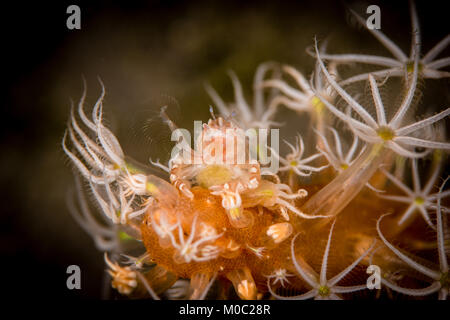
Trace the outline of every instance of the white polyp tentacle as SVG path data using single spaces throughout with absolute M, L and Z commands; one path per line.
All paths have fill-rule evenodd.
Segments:
M 142 215 L 149 206 L 144 202 L 136 208 L 138 202 L 137 196 L 144 196 L 148 195 L 146 188 L 146 176 L 142 174 L 130 174 L 124 159 L 124 154 L 117 139 L 111 131 L 102 125 L 102 101 L 105 94 L 104 87 L 102 83 L 102 93 L 92 111 L 92 120 L 88 119 L 83 110 L 83 105 L 86 94 L 85 90 L 78 106 L 78 114 L 82 124 L 94 133 L 98 141 L 86 134 L 77 121 L 72 104 L 68 128 L 62 141 L 63 149 L 80 173 L 89 183 L 94 197 L 103 213 L 110 219 L 113 224 L 127 224 L 129 219 Z M 74 150 L 69 149 L 66 144 L 68 135 Z
M 279 105 L 283 105 L 290 109 L 300 112 L 301 111 L 308 111 L 309 109 L 306 98 L 301 100 L 301 102 L 296 102 L 298 101 L 290 100 L 289 98 L 280 95 L 280 96 L 275 97 L 271 102 L 268 110 L 274 114 L 276 110 Z
M 142 196 L 142 195 L 146 195 L 148 194 L 147 187 L 147 176 L 143 174 L 137 173 L 139 174 L 132 174 L 126 169 L 125 177 L 122 177 L 121 181 L 126 187 L 125 191 L 124 192 L 127 197 L 132 195 L 134 194 Z
M 170 163 L 169 166 L 166 166 L 160 163 L 159 159 L 156 160 L 156 162 L 153 162 L 151 158 L 150 160 L 149 160 L 151 164 L 159 168 L 160 168 L 165 171 L 165 172 L 170 173 Z
M 179 221 L 177 220 L 174 224 L 170 224 L 167 218 L 167 213 L 162 210 L 158 212 L 160 212 L 159 219 L 159 225 L 156 221 L 154 217 L 154 214 L 151 215 L 151 225 L 154 230 L 159 237 L 163 239 L 164 239 L 171 236 L 173 232 L 179 225 Z M 175 243 L 175 238 L 171 237 L 172 242 Z
M 169 165 L 172 164 L 170 171 L 170 180 L 174 187 L 181 191 L 183 195 L 184 195 L 190 199 L 193 199 L 194 197 L 193 193 L 190 190 L 190 185 L 189 181 L 184 179 L 179 176 L 179 174 L 181 170 L 180 166 L 183 165 L 176 162 L 169 162 Z
M 321 132 L 314 130 L 321 139 L 323 146 L 318 146 L 317 148 L 320 153 L 324 155 L 333 168 L 339 172 L 341 172 L 351 165 L 355 161 L 354 156 L 357 148 L 358 142 L 358 136 L 354 135 L 352 144 L 349 148 L 345 156 L 342 150 L 342 145 L 340 137 L 337 131 L 333 128 L 329 127 L 328 129 L 333 133 L 334 139 L 336 147 L 335 148 L 336 152 L 333 152 L 325 136 Z
M 90 182 L 89 183 L 94 196 L 103 212 L 113 223 L 117 223 L 117 218 L 115 214 L 115 210 L 112 203 L 108 204 L 101 196 L 97 190 L 97 187 Z
M 284 171 L 291 170 L 300 176 L 310 176 L 314 172 L 319 172 L 323 170 L 329 166 L 329 164 L 322 166 L 318 167 L 314 167 L 306 164 L 310 162 L 323 155 L 320 153 L 315 154 L 303 159 L 302 158 L 304 151 L 304 146 L 303 139 L 298 135 L 296 147 L 290 143 L 285 140 L 286 144 L 291 148 L 291 153 L 286 156 L 286 158 L 282 158 L 275 150 L 269 147 L 273 156 L 280 161 L 283 165 L 278 171 Z
M 370 64 L 385 68 L 388 68 L 373 72 L 374 75 L 383 76 L 402 76 L 407 79 L 411 71 L 409 70 L 411 62 L 416 61 L 418 66 L 420 66 L 420 75 L 424 78 L 436 78 L 434 79 L 449 77 L 450 73 L 439 70 L 450 64 L 450 57 L 433 60 L 450 44 L 450 36 L 448 35 L 439 42 L 420 59 L 421 43 L 420 30 L 418 22 L 417 14 L 415 9 L 414 2 L 410 2 L 411 6 L 412 37 L 411 42 L 411 51 L 409 57 L 391 40 L 379 30 L 374 30 L 368 29 L 377 39 L 381 44 L 391 52 L 394 58 L 361 54 L 331 54 L 320 53 L 323 59 L 336 63 L 357 63 Z M 363 73 L 349 78 L 339 83 L 345 85 L 366 79 L 369 73 Z M 352 10 L 351 11 L 359 22 L 366 28 L 365 20 L 359 16 Z M 310 55 L 315 56 L 313 52 L 307 50 Z
M 299 198 L 299 195 L 297 194 L 287 194 L 281 191 L 278 192 L 278 193 L 281 197 L 286 199 L 291 200 Z
M 283 190 L 289 193 L 292 193 L 291 187 L 289 185 L 281 183 L 277 183 L 276 185 L 278 190 Z
M 150 259 L 150 256 L 147 252 L 137 257 L 129 256 L 131 255 L 122 254 L 120 255 L 126 258 L 128 260 L 124 263 L 126 264 L 130 264 L 132 268 L 138 269 L 142 269 L 144 264 L 146 263 L 146 261 Z
M 279 196 L 280 196 L 283 198 L 291 200 L 301 198 L 303 198 L 307 196 L 307 191 L 303 189 L 299 189 L 296 194 L 288 194 L 282 191 L 278 191 Z
M 291 277 L 296 275 L 288 273 L 286 269 L 285 269 L 279 268 L 281 269 L 274 270 L 274 272 L 272 274 L 264 276 L 267 277 L 269 279 L 274 279 L 273 284 L 275 284 L 279 282 L 283 286 L 281 287 L 285 287 L 285 282 L 288 283 L 290 283 L 287 277 Z
M 211 187 L 211 194 L 221 196 L 223 201 L 221 203 L 223 208 L 227 210 L 231 210 L 236 208 L 240 208 L 242 204 L 242 200 L 240 194 L 240 192 L 245 188 L 239 182 L 233 191 L 227 183 L 223 186 L 215 186 Z
M 191 192 L 185 183 L 181 183 L 179 186 L 179 190 L 187 197 L 191 199 L 195 198 L 194 197 L 193 193 Z
M 177 224 L 178 232 L 178 243 L 172 233 L 168 234 L 171 239 L 173 247 L 177 249 L 179 255 L 181 255 L 184 261 L 188 263 L 193 260 L 199 262 L 206 261 L 217 258 L 220 252 L 220 250 L 217 246 L 209 245 L 205 251 L 204 248 L 199 249 L 200 246 L 208 242 L 212 242 L 221 237 L 225 233 L 218 234 L 202 237 L 195 241 L 194 240 L 197 236 L 196 232 L 197 218 L 198 216 L 196 215 L 193 220 L 191 230 L 189 235 L 187 239 L 185 239 L 183 229 L 180 222 Z M 202 255 L 198 255 L 199 252 Z M 207 255 L 203 255 L 205 252 Z
M 242 203 L 241 197 L 240 197 L 239 193 L 231 193 L 231 192 L 225 195 L 222 195 L 222 205 L 226 210 L 230 210 L 232 209 L 241 207 Z
M 76 118 L 72 107 L 71 110 L 71 114 L 70 119 L 71 117 L 71 123 L 76 133 L 80 136 L 82 140 L 85 145 L 90 147 L 102 157 L 107 159 L 112 162 L 108 157 L 104 151 L 99 147 L 97 143 L 96 143 L 81 129 L 76 120 Z
M 268 250 L 264 247 L 255 247 L 251 246 L 248 244 L 246 244 L 246 247 L 254 254 L 260 259 L 262 259 L 263 258 L 265 253 Z
M 115 177 L 107 177 L 105 180 L 105 177 L 101 176 L 97 176 L 91 173 L 89 169 L 84 165 L 82 161 L 77 158 L 67 147 L 66 144 L 66 140 L 67 132 L 66 132 L 63 139 L 62 146 L 64 151 L 72 161 L 79 171 L 83 176 L 86 180 L 93 182 L 93 183 L 103 185 L 101 184 L 109 183 L 113 182 L 115 179 Z
M 379 197 L 388 200 L 408 204 L 408 206 L 398 221 L 398 224 L 401 225 L 413 215 L 418 210 L 431 228 L 436 229 L 436 228 L 431 221 L 428 210 L 436 207 L 434 204 L 435 199 L 438 198 L 439 194 L 443 197 L 450 195 L 450 192 L 435 193 L 431 194 L 431 190 L 435 183 L 441 168 L 441 162 L 437 163 L 430 175 L 429 179 L 422 188 L 420 178 L 417 161 L 416 159 L 411 159 L 411 166 L 413 185 L 412 189 L 409 187 L 398 178 L 381 167 L 381 171 L 390 181 L 407 195 L 379 195 Z
M 276 203 L 281 205 L 287 208 L 299 216 L 306 219 L 328 218 L 331 216 L 320 215 L 317 215 L 313 216 L 305 214 L 285 200 L 281 199 L 282 198 L 277 198 Z
M 133 219 L 144 214 L 148 211 L 148 208 L 153 204 L 150 202 L 146 203 L 145 202 L 142 206 L 142 209 L 141 209 L 134 211 L 128 213 L 127 215 L 127 219 L 125 219 L 123 223 L 126 223 L 128 219 Z
M 122 294 L 129 294 L 137 287 L 137 283 L 136 278 L 137 277 L 136 272 L 129 267 L 122 267 L 117 264 L 112 262 L 108 257 L 105 251 L 104 258 L 105 262 L 110 269 L 108 272 L 112 278 L 112 286 L 118 290 Z
M 69 134 L 72 142 L 75 147 L 85 161 L 92 167 L 98 170 L 101 170 L 101 165 L 105 166 L 103 165 L 105 164 L 98 165 L 98 163 L 91 155 L 88 151 L 87 151 L 89 147 L 87 146 L 84 148 L 76 138 L 72 128 L 69 124 L 68 126 Z
M 111 224 L 109 220 L 105 220 L 106 225 L 99 223 L 92 213 L 89 207 L 80 183 L 80 177 L 75 174 L 75 180 L 78 204 L 76 206 L 72 194 L 68 194 L 68 203 L 69 211 L 75 220 L 93 239 L 97 248 L 102 251 L 113 251 L 119 246 L 119 242 L 117 238 L 117 232 L 115 226 Z
M 280 209 L 282 217 L 287 221 L 291 220 L 290 219 L 290 218 L 288 214 L 287 209 L 285 207 L 281 206 Z
M 124 163 L 124 155 L 120 145 L 117 139 L 111 131 L 102 124 L 102 106 L 101 99 L 104 97 L 101 97 L 97 102 L 93 110 L 93 116 L 96 129 L 95 131 L 98 139 L 105 152 L 119 167 L 123 167 Z
M 72 129 L 69 124 L 69 131 L 71 138 L 72 142 L 76 148 L 83 157 L 84 160 L 95 170 L 102 172 L 103 176 L 108 178 L 108 183 L 111 183 L 120 173 L 120 169 L 113 169 L 111 164 L 104 163 L 91 148 L 92 147 L 102 156 L 103 156 L 99 149 L 97 145 L 91 141 L 86 136 L 86 141 L 80 134 L 83 131 L 76 131 L 82 138 L 84 143 L 84 148 L 76 138 Z M 81 172 L 80 164 L 82 165 L 81 161 L 74 161 L 77 165 Z M 90 171 L 88 168 L 83 165 L 83 172 Z M 91 181 L 96 182 L 96 178 Z M 67 155 L 72 158 L 70 154 Z M 89 174 L 93 177 L 93 174 Z M 65 144 L 62 145 L 65 146 Z
M 104 127 L 100 122 L 97 129 L 97 135 L 100 142 L 106 153 L 119 167 L 124 167 L 124 155 L 119 143 L 116 138 L 108 128 Z

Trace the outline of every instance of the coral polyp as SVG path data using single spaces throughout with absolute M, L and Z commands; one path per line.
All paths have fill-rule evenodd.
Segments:
M 189 145 L 186 135 L 166 113 L 166 106 L 161 109 L 161 122 L 169 126 L 176 145 L 167 164 L 150 161 L 152 166 L 140 165 L 126 156 L 116 136 L 104 123 L 103 106 L 106 89 L 101 82 L 102 92 L 88 117 L 85 105 L 86 90 L 77 107 L 72 106 L 68 128 L 63 139 L 63 148 L 81 177 L 87 181 L 92 200 L 103 213 L 105 224 L 100 224 L 90 211 L 77 175 L 80 213 L 73 211 L 75 218 L 94 239 L 98 248 L 104 252 L 113 286 L 120 294 L 134 298 L 247 299 L 319 299 L 376 298 L 382 293 L 381 288 L 411 297 L 447 298 L 449 287 L 448 273 L 449 209 L 446 205 L 450 192 L 439 181 L 450 145 L 445 139 L 444 127 L 435 124 L 449 119 L 450 108 L 414 121 L 413 112 L 420 104 L 420 89 L 417 83 L 425 78 L 439 78 L 449 76 L 442 68 L 448 65 L 448 59 L 433 60 L 448 43 L 448 36 L 424 57 L 420 57 L 420 33 L 415 6 L 411 4 L 413 36 L 410 58 L 382 33 L 370 30 L 397 59 L 360 55 L 334 55 L 325 53 L 325 47 L 314 43 L 315 70 L 310 82 L 295 68 L 270 62 L 261 65 L 255 74 L 253 106 L 247 103 L 237 76 L 230 71 L 236 101 L 227 105 L 210 85 L 206 88 L 220 113 L 216 115 L 211 107 L 211 118 L 204 123 L 193 146 Z M 268 146 L 267 136 L 278 137 L 276 117 L 282 104 L 309 120 L 307 131 L 285 139 L 289 152 L 282 155 L 274 138 Z M 348 62 L 360 62 L 384 66 L 390 69 L 341 78 L 340 65 Z M 400 81 L 399 103 L 394 104 L 392 117 L 380 92 L 391 85 L 391 76 Z M 135 258 L 122 242 L 122 238 L 135 239 L 140 252 Z M 375 292 L 368 275 L 373 270 L 379 270 Z M 357 84 L 365 83 L 367 90 L 354 95 Z M 428 267 L 432 260 L 439 262 L 439 268 Z M 293 79 L 300 89 L 292 88 L 288 81 Z M 402 246 L 414 250 L 407 254 L 403 253 Z M 119 261 L 118 254 L 124 255 L 127 261 Z M 428 179 L 425 185 L 420 182 L 423 175 Z M 273 70 L 272 78 L 265 78 Z

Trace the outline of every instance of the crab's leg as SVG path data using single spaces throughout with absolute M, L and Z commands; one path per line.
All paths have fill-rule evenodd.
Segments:
M 179 165 L 175 164 L 172 167 L 170 177 L 170 181 L 174 186 L 174 187 L 178 189 L 187 197 L 191 199 L 195 198 L 193 194 L 190 190 L 190 186 L 191 188 L 190 182 L 186 180 L 181 177 L 181 171 L 182 171 Z

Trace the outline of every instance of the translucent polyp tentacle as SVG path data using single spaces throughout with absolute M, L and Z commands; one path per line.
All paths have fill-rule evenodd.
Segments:
M 191 292 L 189 300 L 200 300 L 204 299 L 210 288 L 214 279 L 213 275 L 208 273 L 195 273 L 191 278 L 190 282 Z
M 257 296 L 257 290 L 256 285 L 249 268 L 245 267 L 240 269 L 236 269 L 230 272 L 226 275 L 228 279 L 232 282 L 236 292 L 241 299 L 246 300 L 255 300 Z
M 145 188 L 148 193 L 161 203 L 165 203 L 163 204 L 173 206 L 177 203 L 178 196 L 178 192 L 175 187 L 174 187 L 169 183 L 160 178 L 153 175 L 148 175 L 146 178 L 146 184 Z
M 311 197 L 301 208 L 302 211 L 310 215 L 325 215 L 333 216 L 338 214 L 359 192 L 363 188 L 386 158 L 390 156 L 391 151 L 383 146 L 383 144 L 375 144 L 371 147 L 366 149 L 352 165 L 346 170 L 318 192 Z

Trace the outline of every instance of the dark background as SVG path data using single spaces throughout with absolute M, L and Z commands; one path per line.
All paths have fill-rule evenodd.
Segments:
M 161 105 L 170 104 L 171 115 L 180 126 L 191 129 L 193 120 L 208 120 L 210 101 L 202 86 L 209 81 L 226 100 L 231 101 L 232 89 L 226 71 L 231 68 L 236 72 L 249 96 L 254 72 L 261 62 L 272 60 L 293 65 L 307 75 L 313 70 L 313 59 L 305 53 L 305 48 L 313 44 L 313 38 L 329 39 L 329 52 L 354 52 L 389 55 L 368 32 L 349 23 L 346 4 L 358 9 L 375 3 L 381 7 L 382 31 L 409 53 L 410 31 L 408 1 L 345 2 L 317 0 L 313 1 L 244 1 L 210 2 L 184 1 L 94 1 L 23 2 L 1 6 L 2 80 L 0 142 L 0 175 L 2 204 L 0 208 L 0 253 L 4 278 L 3 289 L 13 297 L 52 298 L 99 298 L 104 270 L 102 254 L 95 249 L 92 241 L 68 214 L 65 199 L 66 192 L 73 184 L 71 169 L 60 145 L 69 111 L 70 99 L 77 101 L 82 94 L 82 75 L 87 79 L 88 101 L 91 106 L 101 92 L 96 76 L 102 77 L 106 87 L 105 111 L 109 125 L 118 136 L 126 153 L 145 163 L 150 156 L 166 160 L 170 145 L 166 132 L 156 115 Z M 448 14 L 443 1 L 417 1 L 423 41 L 423 53 L 450 32 Z M 421 108 L 433 110 L 448 107 L 449 80 L 430 81 Z M 71 264 L 80 265 L 82 272 L 82 290 L 69 291 L 66 287 L 66 267 Z M 66 25 L 66 8 L 73 3 L 81 7 L 82 30 L 67 30 Z M 284 110 L 280 115 L 287 119 L 293 114 Z

